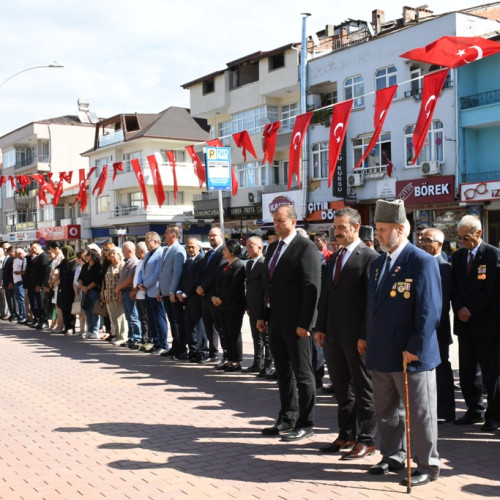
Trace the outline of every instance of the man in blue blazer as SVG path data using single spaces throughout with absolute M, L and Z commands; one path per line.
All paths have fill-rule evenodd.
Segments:
M 172 337 L 172 348 L 162 355 L 183 360 L 188 360 L 186 335 L 184 329 L 183 306 L 181 302 L 177 299 L 176 293 L 179 288 L 183 267 L 186 257 L 186 251 L 179 242 L 180 236 L 180 230 L 178 226 L 174 224 L 167 225 L 164 235 L 164 241 L 167 246 L 164 251 L 159 277 L 159 300 L 163 300 L 169 323 Z
M 484 409 L 483 403 L 482 384 L 487 390 L 488 406 L 484 415 L 486 420 L 481 430 L 485 432 L 495 432 L 500 424 L 500 390 L 499 331 L 500 327 L 499 313 L 500 251 L 482 240 L 482 228 L 480 220 L 476 216 L 465 215 L 458 224 L 458 236 L 463 247 L 452 255 L 453 288 L 452 303 L 455 316 L 454 321 L 454 333 L 458 335 L 459 347 L 459 368 L 461 388 L 467 408 L 466 413 L 454 423 L 458 425 L 471 424 L 482 422 Z M 477 365 L 481 368 L 482 378 L 477 376 Z
M 143 265 L 138 277 L 138 284 L 137 288 L 146 292 L 146 303 L 149 327 L 153 341 L 153 348 L 147 351 L 156 354 L 161 354 L 167 351 L 168 347 L 167 342 L 167 328 L 166 315 L 163 303 L 157 300 L 159 289 L 159 277 L 163 256 L 164 249 L 161 246 L 161 239 L 158 233 L 154 232 L 146 233 L 145 241 L 148 251 L 144 258 Z
M 404 467 L 406 456 L 405 424 L 403 359 L 407 362 L 412 444 L 418 468 L 412 475 L 412 486 L 422 485 L 439 478 L 440 460 L 437 448 L 437 406 L 435 369 L 440 360 L 436 329 L 440 319 L 442 303 L 440 275 L 436 259 L 410 243 L 407 238 L 407 222 L 403 200 L 390 201 L 378 200 L 376 204 L 375 217 L 377 235 L 381 248 L 385 253 L 372 262 L 371 266 L 366 309 L 366 340 L 360 339 L 358 347 L 361 355 L 366 352 L 366 366 L 371 372 L 374 393 L 375 409 L 381 440 L 382 461 L 368 470 L 372 474 L 381 474 Z M 401 483 L 406 485 L 406 479 Z

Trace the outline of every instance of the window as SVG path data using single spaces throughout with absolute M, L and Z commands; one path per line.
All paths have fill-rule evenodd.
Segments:
M 281 68 L 285 66 L 285 58 L 284 53 L 280 53 L 273 56 L 269 57 L 268 61 L 269 63 L 269 71 L 272 71 Z
M 132 159 L 138 159 L 141 164 L 142 164 L 142 152 L 140 151 L 135 151 L 137 152 L 133 152 L 125 154 L 125 161 L 123 165 L 123 173 L 127 173 L 132 171 L 131 162 Z M 117 173 L 120 174 L 120 172 Z
M 50 160 L 50 145 L 49 141 L 43 141 L 41 145 L 41 156 L 38 161 L 45 162 L 51 161 Z
M 231 126 L 231 130 L 224 130 L 225 133 L 220 135 L 229 135 L 246 130 L 250 135 L 261 132 L 267 124 L 278 120 L 278 108 L 275 106 L 262 106 L 234 114 L 232 117 Z M 227 124 L 228 122 L 223 122 Z
M 102 167 L 103 167 L 108 164 L 108 159 L 109 158 L 106 157 L 102 158 L 95 160 L 95 166 L 97 167 L 95 173 L 95 178 L 98 179 L 101 173 Z
M 230 70 L 230 88 L 231 90 L 259 80 L 259 62 L 246 64 L 241 66 Z
M 110 199 L 109 195 L 105 195 L 107 196 L 101 196 L 97 198 L 97 213 L 100 214 L 106 213 L 110 211 Z
M 281 124 L 280 131 L 284 132 L 288 132 L 293 130 L 294 123 L 295 121 L 295 117 L 300 114 L 300 109 L 299 104 L 300 103 L 296 102 L 291 104 L 285 105 L 281 107 Z
M 376 89 L 378 90 L 392 86 L 397 85 L 397 74 L 396 69 L 393 65 L 389 67 L 380 69 L 376 73 Z
M 16 162 L 16 150 L 14 149 L 10 149 L 3 152 L 3 167 L 6 168 L 10 167 L 15 166 Z
M 213 78 L 208 80 L 203 81 L 202 86 L 202 94 L 205 95 L 211 93 L 213 93 L 215 90 L 214 80 Z
M 249 162 L 235 167 L 235 173 L 240 188 L 250 188 L 268 185 L 267 166 L 256 162 Z
M 410 72 L 411 88 L 410 95 L 415 98 L 420 99 L 421 95 L 422 81 L 421 77 L 422 75 L 422 71 L 420 67 L 414 66 L 410 68 Z
M 184 166 L 178 164 L 184 164 L 186 161 L 185 154 L 188 153 L 184 150 L 174 150 L 174 157 L 176 164 L 176 166 Z M 162 159 L 164 163 L 168 163 L 168 159 L 166 154 L 167 150 L 161 150 L 160 152 Z
M 219 124 L 219 139 L 220 137 L 223 144 L 223 146 L 224 146 L 228 147 L 230 144 L 230 140 L 232 136 L 232 121 L 230 120 L 220 123 Z
M 314 144 L 313 143 L 312 150 L 313 171 L 312 175 L 313 179 L 323 179 L 328 178 L 328 167 L 329 147 L 329 143 L 326 141 Z
M 336 90 L 331 92 L 326 93 L 321 96 L 321 104 L 322 106 L 326 106 L 336 104 L 338 100 L 337 92 Z
M 139 192 L 129 193 L 128 196 L 128 204 L 129 212 L 144 208 L 143 195 L 142 191 L 137 191 Z
M 364 168 L 384 166 L 387 164 L 387 158 L 391 159 L 391 136 L 389 132 L 385 134 L 381 134 L 377 143 L 373 149 L 364 160 L 362 166 Z M 372 135 L 365 135 L 367 136 L 360 137 L 353 140 L 354 158 L 354 166 L 356 166 L 369 145 Z
M 183 205 L 184 203 L 184 192 L 182 191 L 178 191 L 177 194 L 177 202 L 175 202 L 174 196 L 174 192 L 172 191 L 166 191 L 166 204 L 169 205 Z
M 344 84 L 345 94 L 345 100 L 354 99 L 353 108 L 354 109 L 360 108 L 364 106 L 364 96 L 363 98 L 364 90 L 364 81 L 362 77 L 358 75 L 347 79 Z
M 431 123 L 427 136 L 416 164 L 420 164 L 423 162 L 432 160 L 442 162 L 444 161 L 443 148 L 443 139 L 444 135 L 443 124 L 440 120 L 436 120 Z M 414 125 L 405 127 L 405 153 L 406 165 L 412 165 L 415 153 L 414 148 L 413 139 Z

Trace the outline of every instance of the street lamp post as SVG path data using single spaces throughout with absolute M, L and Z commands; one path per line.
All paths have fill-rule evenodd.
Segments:
M 30 67 L 17 72 L 9 77 L 1 83 L 0 82 L 0 87 L 1 87 L 9 81 L 20 74 L 31 70 L 43 68 L 62 68 L 65 66 L 64 65 L 55 61 L 51 64 L 47 65 L 42 65 Z

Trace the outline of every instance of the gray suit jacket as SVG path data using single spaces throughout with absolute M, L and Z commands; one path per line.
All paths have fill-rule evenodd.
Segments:
M 182 274 L 183 266 L 186 259 L 186 254 L 185 249 L 181 246 L 179 242 L 176 242 L 164 251 L 163 258 L 160 269 L 159 280 L 159 288 L 162 296 L 167 296 L 172 293 L 175 294 L 179 288 L 179 284 Z

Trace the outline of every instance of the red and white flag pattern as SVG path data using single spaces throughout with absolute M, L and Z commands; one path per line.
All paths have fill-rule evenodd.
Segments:
M 263 165 L 266 162 L 273 163 L 274 159 L 277 138 L 277 134 L 280 127 L 281 122 L 277 121 L 266 125 L 263 131 L 263 146 L 264 156 L 262 161 Z
M 146 210 L 149 203 L 148 201 L 147 190 L 139 160 L 137 158 L 131 160 L 131 165 L 133 169 L 137 179 L 143 195 L 144 206 Z
M 254 156 L 255 159 L 257 159 L 257 155 L 254 148 L 250 137 L 248 131 L 244 131 L 237 133 L 233 134 L 233 138 L 237 147 L 242 148 L 242 152 L 245 163 L 247 160 L 247 151 Z
M 170 150 L 166 152 L 166 154 L 167 158 L 171 166 L 173 175 L 173 186 L 174 198 L 174 202 L 177 202 L 177 196 L 178 186 L 176 172 L 176 166 L 175 155 L 174 151 Z
M 289 166 L 287 190 L 290 190 L 293 180 L 293 175 L 296 174 L 298 187 L 301 188 L 300 168 L 300 164 L 302 145 L 305 135 L 313 114 L 313 111 L 297 116 L 295 122 L 292 134 L 292 137 L 289 150 Z
M 155 155 L 148 155 L 147 158 L 151 171 L 153 180 L 154 190 L 157 200 L 159 208 L 165 202 L 166 198 L 165 192 L 157 160 Z
M 353 99 L 336 104 L 333 108 L 330 129 L 329 152 L 329 164 L 328 187 L 331 186 L 338 160 L 345 137 L 353 105 Z
M 194 149 L 194 145 L 189 146 L 185 147 L 192 160 L 195 173 L 199 180 L 199 183 L 200 189 L 205 182 L 206 184 L 206 175 L 205 170 L 201 161 L 198 155 Z

